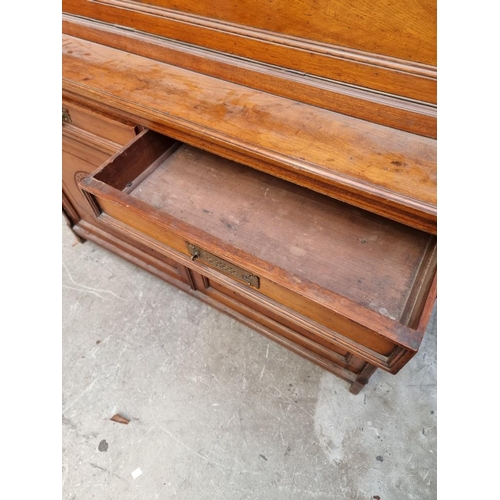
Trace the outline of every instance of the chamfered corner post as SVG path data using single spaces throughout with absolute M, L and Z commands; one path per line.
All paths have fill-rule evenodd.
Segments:
M 349 390 L 349 392 L 355 395 L 359 394 L 363 387 L 366 385 L 370 378 L 377 369 L 376 367 L 368 363 L 367 362 L 352 384 Z

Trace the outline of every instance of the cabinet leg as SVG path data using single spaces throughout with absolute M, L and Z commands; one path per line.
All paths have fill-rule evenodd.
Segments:
M 372 374 L 376 371 L 376 367 L 368 363 L 366 363 L 354 382 L 352 384 L 349 390 L 353 395 L 359 394 L 362 388 L 366 385 L 370 378 Z

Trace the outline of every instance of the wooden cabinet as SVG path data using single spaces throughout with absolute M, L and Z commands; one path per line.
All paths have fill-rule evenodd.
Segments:
M 309 2 L 275 2 L 271 8 L 288 16 L 271 21 L 252 0 L 233 9 L 223 8 L 211 19 L 206 3 L 152 1 L 88 2 L 84 0 L 64 0 L 63 32 L 63 206 L 77 235 L 100 244 L 255 328 L 260 332 L 351 383 L 351 392 L 357 393 L 377 368 L 396 374 L 418 350 L 436 297 L 436 177 L 434 20 L 432 3 L 404 9 L 381 1 L 378 13 L 361 5 L 347 8 L 343 1 L 314 3 L 321 17 Z M 387 40 L 374 38 L 373 32 L 385 11 L 393 15 L 384 21 L 399 27 Z M 346 19 L 353 24 L 350 31 L 342 28 Z M 399 23 L 402 18 L 411 23 L 403 29 Z M 404 40 L 404 46 L 393 45 L 396 39 Z

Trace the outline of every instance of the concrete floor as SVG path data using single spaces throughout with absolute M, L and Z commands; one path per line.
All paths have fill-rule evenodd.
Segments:
M 224 499 L 228 500 L 261 499 L 283 500 L 334 499 L 427 500 L 436 498 L 436 317 L 435 313 L 420 351 L 396 377 L 378 371 L 358 397 L 348 393 L 348 384 L 203 303 L 90 242 L 78 244 L 70 230 L 63 223 L 63 500 L 108 499 L 181 499 L 185 500 Z M 109 419 L 117 413 L 131 420 L 127 426 Z

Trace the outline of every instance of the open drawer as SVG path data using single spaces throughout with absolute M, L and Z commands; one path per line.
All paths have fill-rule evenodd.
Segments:
M 321 335 L 337 346 L 347 349 L 373 365 L 395 373 L 418 351 L 436 296 L 436 237 L 346 204 L 145 129 L 91 176 L 79 182 L 97 214 L 104 221 L 114 219 L 154 239 L 160 245 L 176 251 L 198 273 L 210 268 L 211 276 L 229 278 L 296 312 L 322 328 Z

